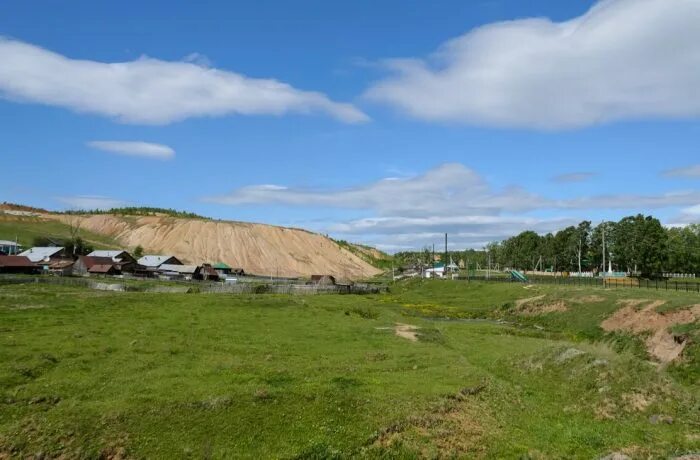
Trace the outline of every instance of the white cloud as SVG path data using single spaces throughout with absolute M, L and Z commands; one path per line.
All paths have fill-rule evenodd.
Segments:
M 384 179 L 349 189 L 309 189 L 275 185 L 261 185 L 240 188 L 227 195 L 205 198 L 206 201 L 230 205 L 281 205 L 314 208 L 328 208 L 361 210 L 369 216 L 342 222 L 314 222 L 311 226 L 319 231 L 329 232 L 338 237 L 358 240 L 381 247 L 398 249 L 408 247 L 419 248 L 425 244 L 441 240 L 443 232 L 449 232 L 452 247 L 479 247 L 490 241 L 500 240 L 528 229 L 543 233 L 555 231 L 590 217 L 591 210 L 620 210 L 631 213 L 696 205 L 700 200 L 700 191 L 695 190 L 661 193 L 656 195 L 626 194 L 594 195 L 563 199 L 548 198 L 516 187 L 497 189 L 488 184 L 479 174 L 461 164 L 444 164 L 415 177 Z M 540 216 L 557 209 L 564 217 L 550 218 Z
M 584 182 L 593 178 L 597 174 L 590 172 L 571 172 L 573 173 L 568 173 L 557 175 L 552 178 L 553 182 L 560 183 L 569 183 Z
M 92 148 L 121 155 L 136 156 L 159 159 L 170 159 L 174 157 L 175 151 L 169 146 L 160 144 L 137 141 L 91 141 L 86 144 Z
M 341 190 L 318 190 L 266 185 L 243 187 L 227 195 L 215 197 L 207 197 L 205 201 L 233 205 L 256 204 L 275 204 L 340 208 L 367 209 L 375 210 L 381 215 L 421 216 L 428 215 L 451 215 L 458 213 L 489 215 L 504 211 L 526 210 L 538 206 L 539 198 L 520 189 L 514 188 L 494 192 L 476 172 L 460 164 L 444 164 L 418 176 L 407 178 L 387 178 L 359 187 Z
M 56 197 L 58 201 L 67 205 L 73 209 L 85 210 L 102 209 L 109 209 L 117 207 L 122 207 L 127 203 L 123 201 L 103 196 L 95 195 L 93 196 L 87 195 L 78 196 Z
M 666 177 L 681 178 L 686 178 L 695 179 L 700 178 L 700 164 L 692 165 L 685 167 L 676 168 L 667 170 L 661 174 Z
M 424 120 L 551 130 L 573 128 L 620 120 L 658 118 L 692 118 L 700 116 L 700 32 L 700 2 L 696 0 L 606 0 L 598 3 L 581 17 L 558 23 L 542 18 L 517 20 L 486 25 L 447 42 L 429 59 L 393 59 L 385 63 L 394 74 L 374 85 L 365 94 L 371 99 L 392 105 L 408 115 Z
M 221 116 L 232 114 L 253 115 L 265 114 L 278 115 L 289 113 L 325 113 L 345 122 L 354 123 L 366 121 L 369 117 L 351 104 L 334 102 L 322 93 L 300 90 L 277 80 L 252 78 L 236 73 L 196 64 L 204 62 L 201 55 L 191 54 L 187 59 L 195 62 L 171 62 L 145 57 L 129 62 L 106 63 L 94 61 L 72 59 L 39 47 L 19 41 L 0 37 L 0 95 L 13 100 L 38 103 L 67 108 L 80 112 L 94 113 L 129 123 L 142 124 L 165 124 L 192 117 Z
M 672 219 L 671 224 L 677 226 L 684 226 L 690 224 L 696 224 L 700 223 L 700 204 L 695 204 L 697 205 L 687 207 L 682 209 L 681 210 L 679 215 Z M 700 200 L 697 201 L 700 203 Z

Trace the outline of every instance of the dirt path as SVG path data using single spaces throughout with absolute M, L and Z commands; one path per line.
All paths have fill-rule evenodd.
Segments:
M 667 363 L 677 359 L 681 355 L 686 343 L 685 339 L 676 337 L 667 330 L 674 325 L 691 323 L 700 319 L 700 305 L 695 305 L 683 310 L 678 310 L 664 314 L 657 312 L 657 308 L 666 303 L 662 300 L 652 301 L 645 299 L 629 299 L 619 302 L 625 306 L 601 323 L 601 327 L 607 331 L 626 331 L 638 334 L 648 332 L 652 333 L 645 341 L 648 352 L 662 363 Z M 638 308 L 646 303 L 642 309 Z

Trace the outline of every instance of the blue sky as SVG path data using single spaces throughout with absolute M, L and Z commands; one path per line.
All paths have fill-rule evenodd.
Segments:
M 583 219 L 616 219 L 635 212 L 653 213 L 669 225 L 700 221 L 700 92 L 700 1 L 668 0 L 547 1 L 493 0 L 474 1 L 238 2 L 50 2 L 8 0 L 0 8 L 0 151 L 4 171 L 0 185 L 0 199 L 56 209 L 134 205 L 173 207 L 219 218 L 303 227 L 390 250 L 416 248 L 439 241 L 447 230 L 455 247 L 478 247 L 530 227 L 544 233 Z

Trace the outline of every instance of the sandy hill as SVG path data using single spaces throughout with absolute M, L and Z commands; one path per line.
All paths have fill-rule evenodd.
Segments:
M 331 274 L 344 279 L 358 279 L 376 275 L 381 271 L 325 236 L 302 230 L 259 224 L 180 218 L 165 216 L 126 216 L 106 214 L 80 215 L 41 214 L 41 218 L 79 226 L 83 230 L 110 237 L 129 250 L 141 244 L 146 253 L 172 254 L 184 261 L 193 263 L 212 262 L 224 262 L 234 267 L 241 267 L 248 273 L 264 275 L 297 276 L 309 276 L 313 274 Z

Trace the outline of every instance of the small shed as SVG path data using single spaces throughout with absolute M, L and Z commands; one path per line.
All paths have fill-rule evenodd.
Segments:
M 322 285 L 327 286 L 336 285 L 336 280 L 334 276 L 330 275 L 312 275 L 311 280 L 311 284 L 318 285 Z

